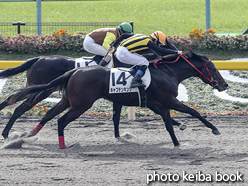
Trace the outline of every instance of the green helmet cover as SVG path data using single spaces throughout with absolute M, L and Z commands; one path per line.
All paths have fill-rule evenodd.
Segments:
M 133 29 L 130 23 L 124 22 L 125 23 L 121 23 L 118 27 L 117 29 L 124 32 L 124 33 L 128 33 L 131 34 L 133 30 Z

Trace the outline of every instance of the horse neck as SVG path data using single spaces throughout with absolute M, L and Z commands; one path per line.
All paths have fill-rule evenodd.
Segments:
M 166 73 L 172 75 L 177 79 L 178 83 L 180 83 L 186 79 L 190 78 L 191 77 L 199 77 L 199 72 L 195 69 L 183 59 L 179 59 L 178 61 L 174 63 L 169 63 L 161 64 L 157 67 L 164 71 L 166 71 Z M 191 61 L 199 70 L 199 66 L 196 62 L 196 60 L 191 60 Z

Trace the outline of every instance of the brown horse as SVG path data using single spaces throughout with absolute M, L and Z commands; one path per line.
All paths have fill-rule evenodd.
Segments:
M 73 69 L 78 66 L 78 62 L 82 58 L 73 58 L 65 56 L 59 56 L 42 56 L 29 59 L 24 63 L 18 67 L 10 68 L 0 72 L 0 78 L 6 78 L 17 74 L 22 72 L 27 71 L 27 82 L 26 87 L 34 85 L 45 84 L 50 82 L 56 78 L 62 75 L 66 72 Z M 11 129 L 15 121 L 23 114 L 27 111 L 31 109 L 34 105 L 50 96 L 54 92 L 60 89 L 56 87 L 57 88 L 42 91 L 42 92 L 33 95 L 29 95 L 25 101 L 17 107 L 11 117 L 3 131 L 1 135 L 5 138 L 8 137 L 10 129 Z M 113 103 L 113 119 L 115 131 L 115 137 L 119 137 L 119 126 L 120 116 L 122 105 L 116 104 L 118 103 Z M 47 113 L 38 126 L 39 130 L 51 119 L 52 119 L 63 110 L 51 109 Z M 86 65 L 96 65 L 95 61 L 98 62 L 101 60 L 101 56 L 94 56 L 92 59 L 87 56 Z M 150 51 L 146 51 L 143 55 L 150 60 L 157 57 Z M 8 101 L 10 100 L 12 96 L 10 96 L 0 104 L 0 110 L 9 105 Z M 116 67 L 126 66 L 121 63 L 114 57 L 114 63 Z M 186 126 L 172 119 L 173 124 L 178 126 L 182 125 L 182 131 Z M 159 115 L 158 108 L 153 107 L 149 108 Z M 30 132 L 31 135 L 36 135 L 38 131 L 37 128 Z
M 147 103 L 148 106 L 154 106 L 158 108 L 165 124 L 166 128 L 170 135 L 175 146 L 179 146 L 179 143 L 175 135 L 170 115 L 170 109 L 176 110 L 181 112 L 190 114 L 204 123 L 207 127 L 212 129 L 213 134 L 220 134 L 217 128 L 200 115 L 197 111 L 183 104 L 176 98 L 178 94 L 178 84 L 189 77 L 200 77 L 204 83 L 208 84 L 220 91 L 224 91 L 228 86 L 213 63 L 206 56 L 194 54 L 192 51 L 189 57 L 182 55 L 173 55 L 155 64 L 150 64 L 149 68 L 151 75 L 151 85 L 146 89 Z M 46 90 L 54 89 L 56 87 L 63 87 L 64 93 L 62 98 L 55 109 L 59 109 L 70 106 L 70 108 L 68 112 L 58 119 L 59 148 L 66 148 L 64 140 L 64 129 L 69 123 L 77 118 L 91 107 L 94 102 L 101 97 L 121 105 L 132 106 L 140 105 L 136 93 L 110 94 L 109 91 L 110 69 L 99 66 L 92 66 L 78 69 L 74 69 L 57 78 L 48 84 L 29 87 L 15 94 L 10 101 L 10 104 L 25 97 L 30 94 L 37 93 Z

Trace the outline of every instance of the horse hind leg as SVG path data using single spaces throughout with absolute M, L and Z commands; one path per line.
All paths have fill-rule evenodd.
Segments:
M 36 103 L 34 103 L 34 98 L 35 97 L 31 96 L 26 100 L 14 110 L 14 112 L 11 117 L 4 129 L 2 133 L 2 135 L 5 139 L 8 138 L 9 132 L 13 125 L 16 120 L 24 113 L 28 110 L 32 108 Z M 32 104 L 33 103 L 35 104 Z
M 12 98 L 14 95 L 9 96 L 5 101 L 3 101 L 0 105 L 0 110 L 1 110 L 7 106 L 11 105 L 19 101 L 26 99 L 25 98 L 17 100 L 13 103 L 11 104 L 9 102 Z
M 7 106 L 10 104 L 8 104 L 9 98 L 8 98 L 0 104 L 0 110 L 1 110 Z
M 47 112 L 45 116 L 42 119 L 38 125 L 28 133 L 28 137 L 34 136 L 43 128 L 46 123 L 57 115 L 64 111 L 66 109 L 70 107 L 70 106 L 69 102 L 67 98 L 63 96 L 59 103 Z
M 37 94 L 32 94 L 34 95 L 28 96 L 28 97 L 23 103 L 16 108 L 10 119 L 4 129 L 2 133 L 2 135 L 5 139 L 8 138 L 9 132 L 11 129 L 15 121 L 20 117 L 27 111 L 29 110 L 35 105 L 42 100 L 48 97 L 53 91 L 45 91 L 47 92 L 42 92 L 37 98 Z
M 76 119 L 82 114 L 90 108 L 93 104 L 95 99 L 82 99 L 81 102 L 79 99 L 82 97 L 73 97 L 73 99 L 79 100 L 75 105 L 74 105 L 72 100 L 69 100 L 71 104 L 71 107 L 68 112 L 58 119 L 58 130 L 59 142 L 59 146 L 62 150 L 63 149 L 67 148 L 65 144 L 64 137 L 64 129 L 70 122 L 75 120 Z M 75 100 L 74 101 L 75 104 Z

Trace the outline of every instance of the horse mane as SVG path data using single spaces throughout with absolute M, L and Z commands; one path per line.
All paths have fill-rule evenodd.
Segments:
M 185 55 L 186 58 L 189 59 L 194 59 L 194 58 L 206 61 L 210 60 L 209 59 L 208 57 L 202 54 L 197 54 L 195 53 L 191 50 L 189 50 Z M 187 55 L 188 57 L 189 58 L 186 57 Z
M 178 55 L 179 54 L 169 54 L 171 55 L 161 56 L 160 56 L 152 60 L 149 60 L 149 63 L 152 64 L 159 62 L 166 61 L 173 61 L 177 59 Z
M 179 54 L 172 54 L 164 56 L 163 56 L 162 60 L 167 61 L 173 61 L 177 59 L 178 55 Z
M 175 62 L 173 61 L 177 62 L 176 61 L 179 56 L 178 54 L 169 54 L 171 55 L 161 56 L 161 57 L 151 61 L 149 61 L 151 65 L 151 66 L 155 64 L 155 65 L 161 63 L 166 62 L 170 63 L 168 62 Z M 195 59 L 200 60 L 198 59 L 202 60 L 206 60 L 205 61 L 209 60 L 205 55 L 199 54 L 194 53 L 193 51 L 189 49 L 186 53 L 183 54 L 184 57 L 189 60 Z

